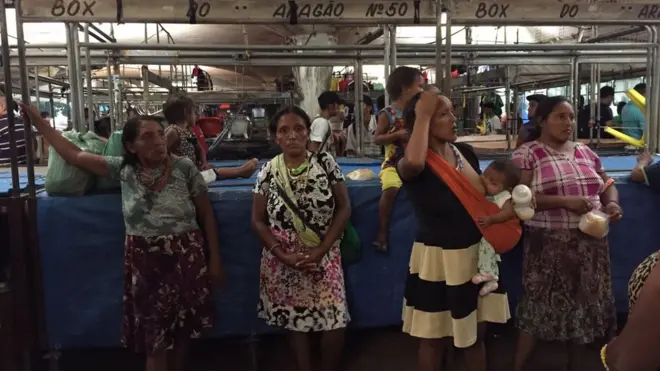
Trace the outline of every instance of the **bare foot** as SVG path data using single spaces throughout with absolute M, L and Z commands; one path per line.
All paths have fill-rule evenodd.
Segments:
M 387 244 L 386 239 L 377 238 L 372 244 L 375 251 L 376 250 L 378 252 L 384 253 L 388 251 L 388 247 Z
M 498 287 L 499 286 L 497 281 L 487 281 L 480 290 L 479 294 L 481 295 L 479 296 L 485 296 L 495 291 Z
M 259 163 L 258 159 L 254 158 L 253 158 L 241 166 L 240 175 L 241 177 L 246 178 L 250 178 L 254 173 L 258 167 Z

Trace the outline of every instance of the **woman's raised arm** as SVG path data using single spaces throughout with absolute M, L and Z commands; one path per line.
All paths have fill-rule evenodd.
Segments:
M 23 103 L 19 103 L 25 115 L 27 115 L 31 122 L 39 131 L 55 150 L 66 162 L 89 171 L 99 176 L 106 177 L 110 175 L 106 160 L 101 156 L 81 151 L 78 147 L 65 138 L 46 121 L 42 119 L 39 111 L 33 106 Z
M 397 163 L 397 169 L 401 177 L 408 180 L 416 176 L 424 170 L 428 148 L 430 122 L 436 108 L 438 100 L 438 95 L 427 91 L 422 93 L 415 107 L 415 120 L 411 135 L 405 150 L 404 157 Z

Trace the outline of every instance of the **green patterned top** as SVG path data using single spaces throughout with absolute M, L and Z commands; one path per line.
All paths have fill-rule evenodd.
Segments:
M 173 160 L 171 174 L 164 188 L 158 192 L 154 192 L 140 183 L 132 166 L 121 167 L 123 157 L 105 156 L 106 162 L 111 178 L 121 181 L 122 205 L 126 234 L 147 237 L 182 234 L 199 228 L 196 217 L 196 209 L 192 199 L 202 193 L 208 191 L 207 185 L 195 164 L 189 158 L 178 158 Z

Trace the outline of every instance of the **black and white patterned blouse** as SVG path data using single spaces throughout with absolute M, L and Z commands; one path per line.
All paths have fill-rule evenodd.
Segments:
M 344 175 L 333 157 L 328 152 L 321 152 L 312 158 L 308 170 L 297 176 L 290 178 L 290 183 L 299 209 L 310 223 L 325 234 L 333 219 L 336 204 L 332 192 L 332 186 L 344 180 Z M 272 160 L 263 166 L 257 177 L 257 181 L 253 192 L 267 197 L 267 205 L 266 209 L 269 227 L 287 231 L 293 231 L 294 227 L 292 219 L 292 215 L 279 195 L 274 180 L 273 169 L 271 168 Z M 310 151 L 307 156 L 312 156 Z

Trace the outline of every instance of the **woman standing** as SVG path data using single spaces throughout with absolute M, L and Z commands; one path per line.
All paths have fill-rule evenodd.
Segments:
M 473 218 L 450 188 L 426 163 L 429 150 L 440 156 L 462 177 L 483 194 L 484 188 L 479 176 L 479 164 L 477 156 L 469 145 L 456 142 L 456 127 L 452 104 L 448 98 L 431 92 L 416 95 L 403 113 L 408 132 L 412 132 L 403 158 L 397 163 L 397 169 L 416 214 L 419 225 L 411 255 L 408 276 L 404 294 L 403 331 L 421 340 L 418 357 L 420 371 L 436 371 L 440 369 L 444 350 L 452 338 L 455 347 L 464 348 L 467 371 L 486 371 L 486 357 L 483 339 L 484 322 L 506 323 L 510 316 L 507 297 L 501 287 L 495 292 L 483 297 L 479 297 L 480 286 L 472 283 L 472 277 L 476 274 L 479 245 L 482 235 Z
M 36 127 L 61 157 L 69 163 L 103 177 L 111 177 L 121 181 L 122 207 L 126 232 L 124 270 L 125 275 L 124 292 L 123 342 L 128 347 L 147 355 L 146 371 L 183 371 L 188 341 L 213 325 L 213 309 L 210 283 L 220 284 L 224 276 L 220 260 L 216 223 L 204 180 L 194 164 L 189 159 L 176 157 L 168 153 L 162 126 L 149 116 L 135 116 L 124 125 L 122 140 L 125 153 L 123 157 L 105 157 L 83 152 L 65 138 L 40 117 L 39 112 L 33 107 L 23 104 L 22 108 Z M 210 260 L 207 266 L 204 251 L 205 242 L 209 248 Z M 196 217 L 203 223 L 205 236 L 200 230 Z
M 332 156 L 324 152 L 313 154 L 307 150 L 311 120 L 303 110 L 297 107 L 287 107 L 275 114 L 270 122 L 269 129 L 284 152 L 263 166 L 258 176 L 254 194 L 252 213 L 252 225 L 264 245 L 261 263 L 259 315 L 270 325 L 287 330 L 294 353 L 298 371 L 308 371 L 315 369 L 326 371 L 336 370 L 343 346 L 344 330 L 349 320 L 339 246 L 341 235 L 350 216 L 350 203 L 342 172 Z M 321 345 L 322 363 L 319 369 L 312 366 L 309 336 L 310 332 L 323 332 Z
M 533 349 L 536 339 L 567 342 L 569 346 L 569 361 L 575 369 L 576 353 L 580 347 L 597 339 L 613 335 L 616 324 L 615 309 L 612 293 L 608 238 L 593 238 L 577 229 L 581 215 L 593 210 L 604 210 L 614 222 L 623 216 L 615 186 L 604 186 L 609 178 L 603 168 L 599 157 L 585 144 L 570 141 L 574 129 L 575 113 L 570 103 L 564 97 L 551 97 L 541 101 L 536 111 L 537 129 L 529 134 L 528 141 L 515 151 L 513 158 L 522 171 L 521 183 L 529 186 L 535 195 L 537 207 L 535 216 L 525 223 L 523 274 L 524 291 L 517 308 L 517 325 L 520 332 L 514 364 L 514 371 L 522 371 Z

